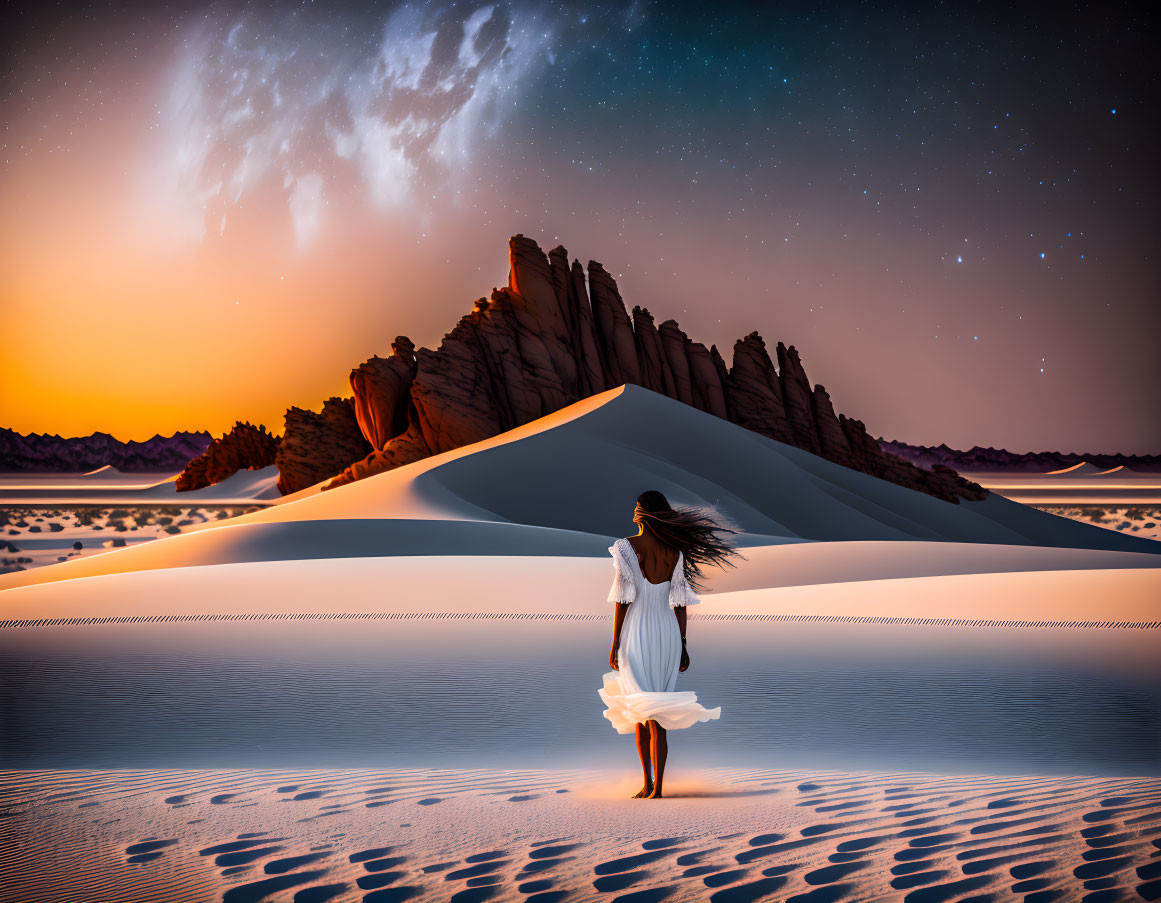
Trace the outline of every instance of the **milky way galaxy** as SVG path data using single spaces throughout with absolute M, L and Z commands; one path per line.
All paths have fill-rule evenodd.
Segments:
M 489 6 L 442 9 L 402 7 L 386 13 L 382 29 L 365 31 L 349 19 L 322 25 L 283 11 L 215 18 L 184 40 L 161 112 L 168 143 L 154 158 L 172 191 L 171 208 L 185 210 L 191 234 L 199 235 L 209 217 L 224 234 L 230 207 L 242 203 L 248 190 L 270 178 L 281 182 L 299 246 L 306 248 L 323 227 L 329 198 L 360 190 L 385 214 L 408 210 L 420 191 L 465 190 L 461 176 L 486 152 L 499 126 L 509 120 L 525 84 L 554 59 L 562 21 L 536 10 Z
M 1156 255 L 1158 178 L 1148 135 L 1158 95 L 1149 39 L 1157 23 L 1143 6 L 1103 4 L 1056 10 L 838 5 L 819 10 L 771 4 L 457 2 L 418 3 L 233 3 L 15 9 L 5 54 L 3 164 L 0 181 L 0 426 L 74 436 L 102 429 L 124 440 L 191 428 L 221 433 L 240 418 L 281 431 L 283 411 L 349 392 L 348 372 L 401 334 L 432 348 L 476 299 L 507 280 L 507 236 L 519 232 L 607 265 L 626 297 L 730 357 L 734 341 L 751 331 L 798 346 L 809 374 L 874 434 L 914 443 L 1155 454 L 1161 446 L 1161 382 L 1156 377 L 1161 291 Z

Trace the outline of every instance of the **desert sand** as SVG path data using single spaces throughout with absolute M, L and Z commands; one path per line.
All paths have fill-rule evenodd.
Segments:
M 1161 888 L 1158 849 L 1161 803 L 1156 781 L 777 771 L 721 768 L 687 773 L 673 781 L 666 801 L 626 800 L 636 786 L 631 777 L 582 771 L 426 769 L 334 772 L 51 772 L 7 777 L 7 830 L 38 830 L 54 838 L 54 860 L 27 849 L 5 851 L 20 872 L 7 889 L 22 901 L 186 900 L 398 901 L 409 899 L 471 901 L 713 900 L 717 903 L 775 900 L 815 903 L 826 900 L 1081 899 L 1155 899 Z
M 1161 718 L 1161 670 L 1155 652 L 1161 621 L 1161 543 L 1077 523 L 999 497 L 953 505 L 850 470 L 631 385 L 592 397 L 504 435 L 330 491 L 315 486 L 239 517 L 96 556 L 0 576 L 0 654 L 14 676 L 2 692 L 8 735 L 3 754 L 0 870 L 15 899 L 362 900 L 832 900 L 1081 899 L 1157 898 L 1161 757 L 1154 743 Z M 723 710 L 722 720 L 673 735 L 666 801 L 628 800 L 640 782 L 631 745 L 602 724 L 597 689 L 607 656 L 612 539 L 633 533 L 632 500 L 647 487 L 663 490 L 673 502 L 716 505 L 742 525 L 738 569 L 705 574 L 710 587 L 688 622 L 697 666 L 681 679 Z

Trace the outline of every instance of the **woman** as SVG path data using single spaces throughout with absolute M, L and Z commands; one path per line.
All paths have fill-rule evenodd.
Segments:
M 597 691 L 607 707 L 603 714 L 620 734 L 635 732 L 645 785 L 633 798 L 661 798 L 667 749 L 666 730 L 679 729 L 720 717 L 721 708 L 705 709 L 692 691 L 675 692 L 677 672 L 688 669 L 690 661 L 686 646 L 687 605 L 698 604 L 700 565 L 711 562 L 719 567 L 731 556 L 743 557 L 714 534 L 741 532 L 717 512 L 705 507 L 672 508 L 662 493 L 650 490 L 638 497 L 633 519 L 640 529 L 635 537 L 619 539 L 610 547 L 616 570 L 607 601 L 616 603 L 613 640 L 608 663 L 613 670 L 603 675 L 603 688 Z

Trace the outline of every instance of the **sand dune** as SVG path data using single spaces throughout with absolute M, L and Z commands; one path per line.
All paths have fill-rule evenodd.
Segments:
M 1102 473 L 1102 469 L 1094 465 L 1087 461 L 1083 461 L 1074 465 L 1045 473 L 1046 476 L 1059 476 L 1080 477 L 1090 476 Z
M 171 570 L 153 569 L 19 587 L 0 595 L 0 626 L 46 619 L 68 621 L 91 618 L 163 620 L 181 616 L 279 617 L 365 614 L 440 617 L 513 615 L 611 618 L 604 599 L 611 577 L 609 558 L 562 557 L 548 552 L 540 556 L 414 556 L 257 562 L 183 568 L 179 580 Z M 777 575 L 779 548 L 760 558 L 758 573 L 739 573 L 730 590 L 706 594 L 690 619 L 709 617 L 928 618 L 947 621 L 1111 622 L 1161 623 L 1161 568 L 1101 567 L 1099 559 L 1090 559 L 1086 569 L 1018 570 L 1011 572 L 955 573 L 966 561 L 945 561 L 949 573 L 937 576 L 881 576 L 886 566 L 855 544 L 829 544 L 812 560 L 792 560 L 802 584 L 762 586 L 762 570 Z M 902 571 L 925 554 L 914 547 L 912 559 L 896 556 L 892 563 Z M 846 572 L 830 573 L 832 561 Z
M 217 485 L 179 493 L 174 486 L 178 474 L 160 475 L 123 473 L 108 465 L 100 470 L 81 475 L 60 474 L 8 475 L 0 485 L 0 503 L 39 504 L 98 504 L 119 505 L 172 502 L 176 504 L 235 503 L 256 500 L 272 500 L 281 497 L 277 489 L 278 470 L 274 465 L 257 471 L 241 470 Z
M 1067 547 L 1157 554 L 1161 544 L 1104 530 L 1040 512 L 993 494 L 983 501 L 952 504 L 858 472 L 762 436 L 632 384 L 584 400 L 544 418 L 485 441 L 322 493 L 317 486 L 261 511 L 141 546 L 0 577 L 0 588 L 143 569 L 318 557 L 411 554 L 606 555 L 612 538 L 636 532 L 631 520 L 632 501 L 646 488 L 662 489 L 677 503 L 703 503 L 721 507 L 746 530 L 742 545 L 762 545 L 809 541 L 924 541 Z

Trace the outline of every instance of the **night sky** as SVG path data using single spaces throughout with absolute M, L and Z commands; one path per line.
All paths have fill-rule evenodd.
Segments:
M 9 11 L 4 50 L 0 244 L 0 426 L 69 436 L 104 430 L 126 440 L 201 428 L 220 434 L 239 418 L 282 431 L 282 412 L 349 392 L 348 371 L 402 334 L 433 349 L 478 297 L 507 282 L 507 236 L 518 232 L 605 264 L 629 306 L 640 304 L 731 359 L 734 340 L 751 331 L 798 346 L 810 379 L 827 387 L 838 411 L 863 419 L 872 435 L 916 443 L 1083 452 L 1161 453 L 1161 281 L 1158 268 L 1158 191 L 1156 18 L 1143 6 L 826 5 L 452 3 L 418 4 L 43 5 Z

